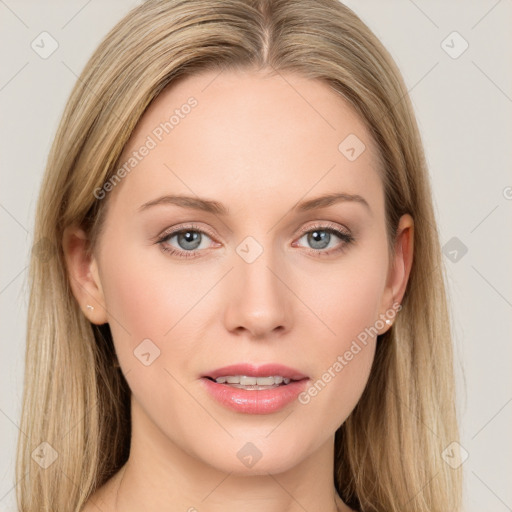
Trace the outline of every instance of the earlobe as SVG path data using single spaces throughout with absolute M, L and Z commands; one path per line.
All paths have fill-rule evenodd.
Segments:
M 64 230 L 62 243 L 68 277 L 72 292 L 85 316 L 93 323 L 99 325 L 107 323 L 108 319 L 106 313 L 105 301 L 98 270 L 96 258 L 88 252 L 89 246 L 89 241 L 87 235 L 81 227 L 71 226 Z

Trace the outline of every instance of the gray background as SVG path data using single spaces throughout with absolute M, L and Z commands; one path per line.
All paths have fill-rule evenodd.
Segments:
M 462 436 L 461 443 L 470 456 L 464 461 L 466 511 L 491 510 L 497 512 L 512 510 L 512 445 L 510 431 L 512 420 L 511 328 L 512 288 L 510 266 L 512 259 L 512 175 L 510 171 L 512 132 L 512 0 L 466 2 L 421 0 L 351 0 L 346 2 L 374 31 L 394 57 L 405 78 L 421 130 L 430 171 L 447 272 L 454 332 Z M 52 1 L 0 0 L 0 168 L 1 172 L 0 213 L 2 244 L 0 267 L 0 311 L 2 316 L 0 355 L 0 511 L 14 511 L 14 451 L 18 430 L 21 401 L 27 307 L 26 282 L 35 204 L 48 151 L 67 98 L 79 73 L 103 36 L 137 1 L 62 0 Z M 30 46 L 45 30 L 59 43 L 56 51 L 44 60 Z M 460 56 L 464 41 L 452 31 L 457 31 L 469 46 Z

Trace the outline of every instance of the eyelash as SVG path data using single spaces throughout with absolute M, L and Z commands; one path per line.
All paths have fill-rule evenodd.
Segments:
M 342 231 L 329 224 L 316 224 L 301 232 L 298 239 L 302 238 L 303 236 L 315 231 L 323 231 L 337 236 L 344 242 L 336 248 L 325 251 L 320 249 L 304 248 L 308 253 L 321 257 L 328 256 L 344 251 L 349 245 L 355 242 L 355 238 L 350 234 Z M 206 230 L 195 225 L 191 225 L 165 233 L 157 239 L 156 243 L 158 244 L 163 252 L 185 258 L 196 258 L 202 250 L 184 251 L 174 248 L 170 248 L 164 244 L 169 238 L 182 233 L 191 232 L 198 232 L 206 235 L 213 239 L 213 235 Z

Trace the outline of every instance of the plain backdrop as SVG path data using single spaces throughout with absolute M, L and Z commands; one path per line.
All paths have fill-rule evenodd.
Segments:
M 448 281 L 454 337 L 462 439 L 461 443 L 468 456 L 463 465 L 465 476 L 465 511 L 512 511 L 512 439 L 510 434 L 512 422 L 512 314 L 512 289 L 510 265 L 512 258 L 512 65 L 512 0 L 462 2 L 422 0 L 351 0 L 346 2 L 373 30 L 393 56 L 403 74 L 417 117 L 427 156 Z M 0 511 L 15 511 L 14 459 L 21 403 L 27 308 L 27 265 L 31 247 L 35 205 L 47 155 L 68 95 L 86 61 L 106 33 L 138 2 L 131 0 L 70 0 L 54 1 L 0 0 L 0 167 L 1 173 L 0 206 L 1 239 L 0 284 L 1 337 L 0 354 Z M 30 45 L 47 31 L 59 46 L 45 59 Z

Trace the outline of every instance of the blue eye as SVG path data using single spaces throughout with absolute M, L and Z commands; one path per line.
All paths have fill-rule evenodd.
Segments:
M 329 226 L 318 225 L 313 227 L 313 229 L 309 229 L 303 234 L 299 240 L 306 238 L 308 244 L 310 244 L 312 248 L 305 248 L 311 253 L 317 253 L 320 255 L 329 255 L 344 249 L 348 245 L 354 242 L 354 237 L 350 234 Z M 333 235 L 344 242 L 341 245 L 339 244 L 329 248 L 329 246 L 333 239 Z
M 163 251 L 171 254 L 189 258 L 198 256 L 198 250 L 205 236 L 210 238 L 204 231 L 192 225 L 191 227 L 177 230 L 171 232 L 163 235 L 164 236 L 157 241 Z M 173 246 L 169 246 L 165 243 L 173 239 L 174 237 L 181 248 L 181 249 Z
M 164 234 L 157 241 L 163 251 L 179 257 L 190 258 L 198 257 L 203 250 L 208 249 L 208 244 L 204 247 L 200 247 L 205 239 L 213 239 L 210 235 L 195 225 L 175 230 Z M 330 225 L 315 225 L 304 231 L 298 240 L 305 238 L 312 247 L 305 247 L 306 251 L 314 255 L 323 256 L 327 256 L 344 250 L 347 246 L 355 241 L 354 237 L 350 233 L 342 231 Z M 333 240 L 333 236 L 343 241 L 330 248 L 329 246 Z M 168 243 L 176 237 L 177 247 Z M 293 247 L 303 247 L 294 242 Z

